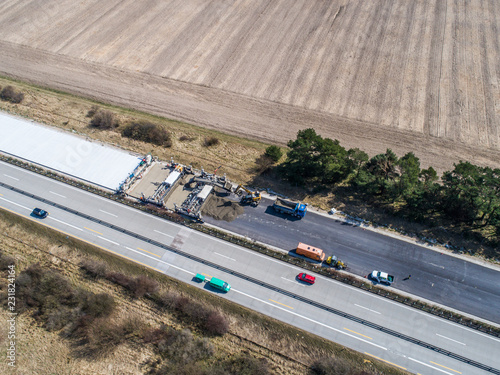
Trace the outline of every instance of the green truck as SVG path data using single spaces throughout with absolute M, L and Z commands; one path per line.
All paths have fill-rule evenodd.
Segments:
M 209 285 L 217 289 L 221 290 L 225 292 L 228 292 L 231 288 L 230 284 L 220 279 L 212 277 L 210 281 L 209 280 Z

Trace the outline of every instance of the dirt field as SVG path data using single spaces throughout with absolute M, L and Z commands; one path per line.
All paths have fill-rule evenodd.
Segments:
M 431 165 L 439 171 L 449 168 L 460 159 L 500 167 L 500 44 L 499 40 L 500 4 L 495 0 L 372 0 L 267 0 L 209 1 L 205 0 L 125 1 L 17 1 L 0 3 L 0 50 L 0 73 L 211 128 L 281 144 L 294 137 L 299 129 L 314 127 L 321 135 L 339 139 L 345 147 L 358 147 L 373 155 L 390 147 L 400 155 L 413 150 L 425 167 Z

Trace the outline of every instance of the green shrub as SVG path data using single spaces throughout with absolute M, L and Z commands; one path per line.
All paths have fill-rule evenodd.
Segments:
M 266 148 L 265 155 L 275 162 L 278 162 L 281 158 L 283 154 L 281 150 L 278 146 L 273 145 Z

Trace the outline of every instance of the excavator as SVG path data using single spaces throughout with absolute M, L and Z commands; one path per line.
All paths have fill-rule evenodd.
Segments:
M 337 256 L 332 255 L 327 258 L 326 263 L 332 267 L 339 269 L 345 269 L 347 268 L 346 264 L 337 258 Z
M 249 204 L 254 207 L 258 206 L 261 200 L 261 196 L 260 192 L 256 191 L 253 191 L 247 188 L 246 188 L 240 184 L 235 190 L 234 193 L 238 195 L 242 195 L 243 191 L 247 193 L 241 197 L 240 203 L 243 204 Z

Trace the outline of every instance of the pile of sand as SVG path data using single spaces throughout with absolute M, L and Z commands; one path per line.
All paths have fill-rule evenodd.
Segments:
M 203 215 L 210 216 L 217 220 L 223 220 L 229 222 L 233 221 L 236 217 L 244 212 L 244 208 L 238 202 L 232 201 L 226 198 L 218 197 L 220 196 L 211 195 L 206 202 L 203 207 L 202 212 Z

